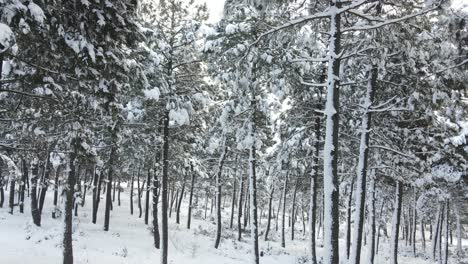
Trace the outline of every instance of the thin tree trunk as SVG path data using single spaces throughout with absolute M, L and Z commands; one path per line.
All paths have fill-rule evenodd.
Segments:
M 370 258 L 369 264 L 374 264 L 375 254 L 375 239 L 376 227 L 375 206 L 375 174 L 374 172 L 371 178 L 370 187 L 371 188 L 370 193 L 370 205 L 369 216 L 371 224 L 370 229 L 370 243 L 369 247 L 370 253 L 369 252 Z
M 86 198 L 87 186 L 88 188 L 89 182 L 87 185 L 89 168 L 88 166 L 85 170 L 85 175 L 83 187 L 83 192 L 81 204 L 81 207 L 84 207 Z
M 52 213 L 52 217 L 53 219 L 57 218 L 58 206 L 58 197 L 59 179 L 59 174 L 60 165 L 55 169 L 54 188 L 54 194 L 53 205 L 54 207 Z
M 104 231 L 108 231 L 109 230 L 110 218 L 110 212 L 112 204 L 111 195 L 112 186 L 113 182 L 113 177 L 115 172 L 114 163 L 117 159 L 117 154 L 118 156 L 117 150 L 118 134 L 117 125 L 114 125 L 112 129 L 110 129 L 112 140 L 110 155 L 108 163 L 108 178 L 107 185 L 105 214 L 104 223 Z M 113 118 L 114 120 L 115 113 L 112 113 Z
M 394 211 L 392 227 L 391 249 L 391 259 L 390 263 L 393 264 L 397 264 L 398 245 L 399 233 L 400 226 L 401 208 L 403 192 L 403 187 L 401 182 L 397 180 L 396 185 L 395 202 L 394 207 Z
M 78 148 L 80 144 L 78 138 L 73 138 L 71 144 L 73 150 L 70 154 L 70 160 L 68 176 L 67 182 L 65 186 L 66 193 L 65 210 L 65 215 L 64 219 L 65 225 L 63 240 L 63 264 L 73 264 L 73 258 L 72 235 L 72 226 L 74 195 L 74 187 L 76 183 L 75 174 L 75 165 Z
M 37 185 L 39 169 L 39 162 L 37 158 L 35 158 L 31 164 L 32 165 L 31 186 L 31 212 L 33 220 L 33 223 L 38 226 L 42 225 L 41 224 L 41 217 L 38 206 L 37 193 Z
M 134 208 L 133 205 L 134 186 L 134 179 L 135 173 L 133 170 L 132 174 L 130 186 L 130 214 L 133 215 Z
M 117 194 L 118 199 L 117 197 L 118 202 L 118 206 L 121 206 L 121 178 L 119 177 L 118 186 L 117 184 L 118 188 L 118 191 L 117 189 L 118 195 Z M 84 201 L 85 194 L 84 192 L 83 199 Z M 86 193 L 86 190 L 85 191 Z
M 432 258 L 434 262 L 436 260 L 437 244 L 439 233 L 439 226 L 441 225 L 440 220 L 441 222 L 441 206 L 439 202 L 437 210 L 437 219 L 435 227 L 434 233 L 432 236 Z
M 161 257 L 161 264 L 167 264 L 168 262 L 167 257 L 168 259 L 168 195 L 167 188 L 168 178 L 169 156 L 168 158 L 169 150 L 169 112 L 167 109 L 164 114 L 163 145 L 163 162 L 162 185 L 161 187 L 162 189 L 161 195 L 162 199 L 161 213 L 162 221 L 162 230 Z
M 448 258 L 449 252 L 448 248 L 449 232 L 449 223 L 450 219 L 449 218 L 450 204 L 448 199 L 446 200 L 445 213 L 445 241 L 444 254 L 444 258 L 443 263 L 446 264 L 448 263 Z
M 462 233 L 460 211 L 458 205 L 456 208 L 455 214 L 456 212 L 456 219 L 457 237 L 457 254 L 458 258 L 461 258 L 463 252 L 462 245 Z
M 265 234 L 265 241 L 268 241 L 268 236 L 270 229 L 272 214 L 272 204 L 274 192 L 274 186 L 272 185 L 270 194 L 269 198 L 268 209 L 267 224 Z
M 284 249 L 285 247 L 285 230 L 286 212 L 286 198 L 288 185 L 289 171 L 289 169 L 286 173 L 285 181 L 284 182 L 283 194 L 284 200 L 283 198 L 282 223 L 282 236 L 281 245 Z
M 148 168 L 147 175 L 147 181 L 146 179 L 147 185 L 146 192 L 145 209 L 145 215 L 144 222 L 145 220 L 145 225 L 148 225 L 149 219 L 149 199 L 151 188 L 151 182 L 150 168 Z
M 291 240 L 294 240 L 295 229 L 295 225 L 296 205 L 295 207 L 296 202 L 296 198 L 298 182 L 298 179 L 296 179 L 293 195 L 293 199 L 291 209 L 291 217 L 292 215 L 291 224 Z
M 309 225 L 310 231 L 309 244 L 311 255 L 311 264 L 317 264 L 316 251 L 316 222 L 317 200 L 317 185 L 319 170 L 319 153 L 320 149 L 321 127 L 321 119 L 318 114 L 315 118 L 315 133 L 314 152 L 312 169 L 311 173 L 310 194 L 310 210 Z M 325 82 L 325 74 L 322 74 L 321 78 L 321 82 Z M 322 104 L 320 99 L 317 109 L 322 109 Z
M 283 195 L 284 191 L 280 192 L 280 197 L 278 205 L 278 208 L 276 212 L 276 221 L 275 219 L 276 223 L 276 232 L 278 232 L 279 224 L 278 226 L 279 220 L 279 215 L 282 203 Z
M 238 229 L 238 241 L 241 241 L 242 233 L 242 222 L 241 222 L 243 210 L 243 200 L 244 186 L 244 182 L 242 172 L 240 176 L 240 182 L 239 180 L 240 186 L 239 190 L 238 209 L 237 219 Z
M 422 246 L 424 253 L 426 249 L 425 229 L 424 226 L 424 221 L 422 218 L 420 222 L 421 228 L 421 234 Z
M 366 195 L 367 165 L 368 165 L 369 143 L 372 116 L 370 109 L 373 103 L 377 79 L 377 68 L 373 65 L 369 72 L 367 88 L 364 106 L 365 108 L 365 112 L 362 118 L 361 125 L 361 134 L 357 172 L 357 177 L 354 222 L 354 233 L 350 259 L 350 264 L 358 264 L 360 263 L 363 232 Z
M 23 171 L 22 175 L 22 179 L 20 183 L 19 192 L 19 207 L 20 213 L 24 213 L 24 201 L 25 195 L 26 181 L 28 181 L 28 167 L 26 161 L 23 159 L 22 158 Z
M 346 232 L 346 255 L 349 260 L 350 255 L 351 241 L 351 227 L 352 207 L 352 201 L 354 186 L 354 177 L 353 177 L 350 184 L 348 201 L 347 208 L 347 227 Z
M 233 190 L 232 197 L 231 210 L 230 225 L 230 229 L 232 229 L 233 225 L 234 216 L 236 200 L 236 189 L 237 185 L 236 178 L 237 177 L 234 177 Z M 237 168 L 234 174 L 236 176 Z
M 257 198 L 256 175 L 256 150 L 255 141 L 251 143 L 249 154 L 249 178 L 250 194 L 249 198 L 250 202 L 251 238 L 253 241 L 253 252 L 254 256 L 253 263 L 255 264 L 259 264 L 259 260 L 260 256 L 259 251 L 258 226 L 257 203 Z M 251 138 L 256 139 L 255 115 L 256 107 L 256 103 L 255 98 L 251 102 L 251 114 L 249 127 L 250 133 Z M 254 98 L 256 96 L 252 91 L 252 97 Z
M 142 214 L 141 197 L 141 195 L 143 187 L 144 186 L 140 186 L 140 168 L 139 168 L 137 176 L 137 180 L 138 202 L 139 214 L 139 218 L 141 218 Z
M 413 206 L 412 231 L 411 238 L 412 244 L 412 248 L 413 254 L 416 258 L 416 234 L 417 216 L 417 211 L 416 206 L 417 208 L 416 201 L 417 201 L 416 198 L 417 192 L 416 194 L 416 189 L 414 189 Z
M 154 170 L 153 181 L 153 191 L 152 195 L 153 211 L 153 235 L 155 248 L 158 249 L 160 248 L 160 237 L 158 219 L 158 213 L 159 187 L 159 182 L 156 174 L 156 170 Z M 160 158 L 158 158 L 156 163 L 159 164 L 159 162 Z
M 194 192 L 195 180 L 196 175 L 195 174 L 194 169 L 192 161 L 190 164 L 191 172 L 191 179 L 190 194 L 189 199 L 188 214 L 187 225 L 187 229 L 190 229 L 191 224 L 192 210 L 193 205 L 192 202 Z
M 223 209 L 221 208 L 222 190 L 221 179 L 224 162 L 226 157 L 227 149 L 226 144 L 225 146 L 226 140 L 224 137 L 221 149 L 221 153 L 218 164 L 218 169 L 216 175 L 216 202 L 217 222 L 216 237 L 214 247 L 217 249 L 219 246 L 221 237 L 222 227 L 221 210 Z
M 186 181 L 187 173 L 189 172 L 185 172 L 184 174 L 182 186 L 181 193 L 177 204 L 176 215 L 176 223 L 179 224 L 180 222 L 180 211 L 182 202 L 184 197 Z
M 97 215 L 100 201 L 100 197 L 102 185 L 103 177 L 103 170 L 102 170 L 100 171 L 99 172 L 99 177 L 96 170 L 97 183 L 97 187 L 94 198 L 93 214 L 92 221 L 93 224 L 96 224 L 97 219 Z

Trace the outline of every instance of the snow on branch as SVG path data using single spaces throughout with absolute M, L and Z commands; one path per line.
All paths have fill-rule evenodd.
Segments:
M 368 147 L 371 148 L 386 150 L 394 153 L 398 155 L 412 159 L 414 159 L 414 157 L 408 154 L 406 154 L 397 150 L 384 146 L 380 145 L 372 145 Z

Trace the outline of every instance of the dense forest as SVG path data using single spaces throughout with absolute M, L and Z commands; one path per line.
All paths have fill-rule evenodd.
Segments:
M 467 1 L 431 0 L 226 0 L 219 19 L 213 19 L 212 1 L 172 0 L 0 0 L 0 230 L 0 263 L 309 263 L 313 264 L 366 263 L 468 263 L 468 141 L 468 5 Z M 123 249 L 112 253 L 121 244 Z

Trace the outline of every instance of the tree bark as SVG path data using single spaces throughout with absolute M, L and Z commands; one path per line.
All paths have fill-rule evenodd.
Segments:
M 363 234 L 364 218 L 366 196 L 367 164 L 368 166 L 369 143 L 371 124 L 371 119 L 372 115 L 370 109 L 373 103 L 377 79 L 377 68 L 373 65 L 369 72 L 367 88 L 365 100 L 365 112 L 363 115 L 361 123 L 361 135 L 359 153 L 359 157 L 357 169 L 357 178 L 355 202 L 354 227 L 354 233 L 350 260 L 350 264 L 359 264 L 360 262 L 362 241 Z
M 235 175 L 236 177 L 237 168 L 236 171 L 234 173 L 233 193 L 232 194 L 231 212 L 230 223 L 230 229 L 232 229 L 234 220 L 235 207 L 236 201 L 236 191 L 237 183 Z
M 148 168 L 147 173 L 147 181 L 146 179 L 147 185 L 146 192 L 145 209 L 145 218 L 144 216 L 145 225 L 148 225 L 149 219 L 149 199 L 151 188 L 151 182 L 150 168 Z
M 26 162 L 23 158 L 22 161 L 22 165 L 23 169 L 22 178 L 19 189 L 19 207 L 20 213 L 24 213 L 24 201 L 25 195 L 26 181 L 28 181 L 28 167 Z
M 60 165 L 55 169 L 54 188 L 54 194 L 53 205 L 54 207 L 52 213 L 52 217 L 53 219 L 57 218 L 58 206 L 58 195 L 59 181 L 60 169 Z
M 284 249 L 285 247 L 285 230 L 286 212 L 286 198 L 288 185 L 289 171 L 289 169 L 286 173 L 285 182 L 284 180 L 283 196 L 284 200 L 283 198 L 282 222 L 282 236 L 281 245 Z
M 271 189 L 271 191 L 269 197 L 268 209 L 267 224 L 265 234 L 265 241 L 268 241 L 268 235 L 270 230 L 272 214 L 272 204 L 274 192 L 274 187 L 272 184 Z
M 397 180 L 396 185 L 395 201 L 394 208 L 393 222 L 391 243 L 391 259 L 390 263 L 393 264 L 397 264 L 398 262 L 397 258 L 398 250 L 398 243 L 399 235 L 400 223 L 402 202 L 403 190 L 402 184 L 401 182 Z
M 448 258 L 449 252 L 448 248 L 449 234 L 449 223 L 450 219 L 449 218 L 450 204 L 448 199 L 446 200 L 445 211 L 445 239 L 444 244 L 445 242 L 444 251 L 444 256 L 443 263 L 446 264 L 448 263 Z
M 188 214 L 187 225 L 187 229 L 190 229 L 191 225 L 192 210 L 193 204 L 192 206 L 192 201 L 194 192 L 195 180 L 196 174 L 195 176 L 194 169 L 192 161 L 190 164 L 191 172 L 191 181 L 190 192 L 189 201 Z
M 161 196 L 162 200 L 161 212 L 162 224 L 162 228 L 161 259 L 161 264 L 167 264 L 168 262 L 167 257 L 168 259 L 168 197 L 167 190 L 169 159 L 168 155 L 169 153 L 169 112 L 167 109 L 164 114 L 163 145 L 163 163 L 162 184 L 161 188 L 162 188 Z
M 31 164 L 32 168 L 31 183 L 31 212 L 33 220 L 33 222 L 36 226 L 40 226 L 41 224 L 41 217 L 38 206 L 37 193 L 37 185 L 39 169 L 39 162 L 37 158 L 35 158 Z
M 134 186 L 134 179 L 135 173 L 133 170 L 132 174 L 130 186 L 130 214 L 133 215 L 134 208 L 133 205 Z
M 222 190 L 221 179 L 223 167 L 227 152 L 226 140 L 224 137 L 221 149 L 221 153 L 218 164 L 218 169 L 216 175 L 216 202 L 217 222 L 216 237 L 214 247 L 217 249 L 219 246 L 221 237 L 222 227 L 221 211 L 222 209 L 221 204 L 222 194 Z
M 63 240 L 63 264 L 73 264 L 73 258 L 72 235 L 72 221 L 73 215 L 74 191 L 74 187 L 76 183 L 75 174 L 75 165 L 79 143 L 79 139 L 73 137 L 71 144 L 73 150 L 70 154 L 70 160 L 68 176 L 67 182 L 65 186 L 66 193 L 65 210 L 65 218 L 64 216 L 65 226 Z
M 371 177 L 370 187 L 371 189 L 370 195 L 371 195 L 369 202 L 370 204 L 369 212 L 370 224 L 371 224 L 370 229 L 370 243 L 369 248 L 370 252 L 369 255 L 370 257 L 369 264 L 374 264 L 375 254 L 375 239 L 376 227 L 375 206 L 375 198 L 376 200 L 375 193 L 375 172 Z
M 187 168 L 187 170 L 184 174 L 183 181 L 182 185 L 181 192 L 177 205 L 176 214 L 176 223 L 179 224 L 180 222 L 180 211 L 182 202 L 184 197 L 186 181 L 188 170 Z
M 100 172 L 99 170 L 99 177 L 97 174 L 97 170 L 96 172 L 97 184 L 97 188 L 93 197 L 94 199 L 93 210 L 92 223 L 96 225 L 98 209 L 99 207 L 101 190 L 103 178 L 103 175 L 104 173 L 102 169 Z
M 350 255 L 351 241 L 351 231 L 352 203 L 352 199 L 354 187 L 354 178 L 352 178 L 351 184 L 349 189 L 349 193 L 347 209 L 347 222 L 346 245 L 346 249 L 347 257 L 349 260 Z
M 325 144 L 323 153 L 324 161 L 324 218 L 328 220 L 324 222 L 324 264 L 334 264 L 339 263 L 339 254 L 338 250 L 339 236 L 339 186 L 338 179 L 337 164 L 339 149 L 338 139 L 339 133 L 339 114 L 340 58 L 338 57 L 341 52 L 341 34 L 340 30 L 341 26 L 341 17 L 340 13 L 332 13 L 330 16 L 330 34 L 328 44 L 328 67 L 327 90 L 327 98 L 325 106 L 326 123 Z M 330 8 L 341 8 L 340 2 L 336 0 L 331 0 Z
M 237 219 L 238 229 L 238 241 L 241 241 L 242 233 L 242 222 L 241 222 L 243 210 L 243 201 L 244 185 L 243 176 L 241 172 L 240 176 L 240 180 L 239 182 L 240 186 L 239 190 L 238 209 Z
M 259 258 L 260 256 L 259 251 L 258 228 L 257 202 L 256 172 L 256 150 L 255 141 L 251 143 L 249 154 L 249 178 L 250 194 L 249 198 L 250 202 L 251 238 L 253 241 L 253 249 L 254 257 L 253 264 L 259 264 Z M 256 109 L 256 104 L 255 93 L 252 92 L 251 109 L 251 114 L 249 127 L 250 133 L 251 138 L 256 139 L 255 113 Z
M 296 178 L 294 190 L 293 195 L 293 197 L 291 209 L 291 240 L 294 240 L 295 228 L 295 224 L 296 216 L 295 218 L 296 212 L 296 198 L 298 183 L 298 179 Z
M 155 248 L 159 249 L 160 247 L 160 237 L 158 219 L 158 211 L 159 191 L 159 182 L 156 174 L 156 170 L 153 172 L 155 172 L 153 176 L 153 195 L 152 193 L 153 199 L 152 198 L 153 208 L 153 232 L 154 244 Z M 159 162 L 159 158 L 157 162 L 158 164 Z

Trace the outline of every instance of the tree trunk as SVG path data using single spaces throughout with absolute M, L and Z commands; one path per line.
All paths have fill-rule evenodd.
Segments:
M 347 209 L 347 222 L 346 245 L 346 251 L 347 257 L 349 260 L 350 255 L 351 241 L 351 231 L 352 203 L 352 199 L 354 187 L 354 179 L 353 177 L 350 185 Z
M 97 181 L 97 188 L 94 196 L 93 197 L 94 203 L 93 210 L 92 223 L 96 225 L 98 209 L 99 207 L 101 190 L 103 178 L 103 175 L 104 173 L 102 169 L 100 172 L 99 170 L 99 175 L 100 176 L 96 175 Z M 96 173 L 97 175 L 97 170 Z
M 184 174 L 182 186 L 181 193 L 177 204 L 176 215 L 176 223 L 179 224 L 180 222 L 180 212 L 181 206 L 184 196 L 185 191 L 186 179 L 188 171 L 188 168 L 187 170 Z
M 81 204 L 81 207 L 84 207 L 85 204 L 87 188 L 89 184 L 87 184 L 89 171 L 89 168 L 86 168 L 85 170 L 85 174 L 83 188 L 83 192 Z
M 411 236 L 412 246 L 413 256 L 417 257 L 416 256 L 416 234 L 417 216 L 417 206 L 416 201 L 417 203 L 416 194 L 417 196 L 416 189 L 414 189 L 413 205 L 413 209 L 412 228 L 412 232 Z
M 39 169 L 39 162 L 37 158 L 35 158 L 32 163 L 31 188 L 31 212 L 33 220 L 33 223 L 38 226 L 42 225 L 41 224 L 41 217 L 38 206 L 37 193 L 37 185 Z
M 424 253 L 426 249 L 425 229 L 424 226 L 424 221 L 422 218 L 420 222 L 421 228 L 421 234 L 422 246 Z
M 449 252 L 448 248 L 449 232 L 449 223 L 450 219 L 449 218 L 449 214 L 450 204 L 448 199 L 446 200 L 445 211 L 445 239 L 444 244 L 445 242 L 444 252 L 444 256 L 443 263 L 446 264 L 448 263 L 448 258 Z
M 241 222 L 243 210 L 243 201 L 244 185 L 243 176 L 241 172 L 240 178 L 240 182 L 239 180 L 240 186 L 239 190 L 238 209 L 237 219 L 238 227 L 238 241 L 241 241 L 242 233 L 242 222 Z
M 0 161 L 0 208 L 3 208 L 4 200 L 4 181 L 2 173 L 2 164 L 1 162 L 3 161 Z
M 104 231 L 108 231 L 109 230 L 110 218 L 110 212 L 112 204 L 111 196 L 111 192 L 112 188 L 114 172 L 115 168 L 114 167 L 114 163 L 117 159 L 117 148 L 118 136 L 117 125 L 114 125 L 112 129 L 111 128 L 112 143 L 111 147 L 109 160 L 108 165 L 108 177 L 106 197 L 105 217 L 104 220 Z
M 26 161 L 23 159 L 22 158 L 23 171 L 22 175 L 22 179 L 20 183 L 19 192 L 19 207 L 20 213 L 24 213 L 24 201 L 25 195 L 26 181 L 28 181 L 28 167 Z
M 81 185 L 80 172 L 80 168 L 81 167 L 77 166 L 76 171 L 76 181 L 74 199 L 74 216 L 78 216 L 78 203 L 77 198 L 80 199 L 81 199 Z
M 311 174 L 310 193 L 310 210 L 309 225 L 310 231 L 309 244 L 311 255 L 311 264 L 317 264 L 316 253 L 316 221 L 317 199 L 317 185 L 319 170 L 319 152 L 320 148 L 321 126 L 321 119 L 318 114 L 315 119 L 315 136 L 313 162 Z M 325 74 L 322 74 L 321 82 L 325 82 Z M 321 101 L 319 101 L 318 109 L 322 109 Z
M 65 216 L 64 218 L 65 224 L 63 240 L 63 264 L 73 264 L 73 258 L 72 235 L 72 226 L 74 195 L 74 187 L 76 183 L 75 174 L 75 165 L 77 153 L 79 145 L 79 141 L 77 138 L 73 138 L 71 144 L 73 150 L 70 154 L 70 160 L 68 176 L 67 182 L 65 186 L 66 193 L 65 210 Z
M 295 218 L 296 212 L 296 205 L 295 207 L 296 200 L 297 188 L 298 184 L 298 180 L 296 177 L 296 180 L 293 194 L 293 198 L 291 210 L 291 217 L 292 215 L 291 224 L 291 240 L 294 240 L 295 228 L 295 224 L 296 216 Z
M 168 197 L 167 190 L 169 159 L 168 155 L 169 153 L 169 112 L 167 109 L 164 114 L 163 145 L 163 162 L 162 185 L 161 187 L 162 189 L 161 195 L 162 199 L 161 213 L 162 221 L 162 229 L 161 260 L 161 264 L 168 264 L 167 256 L 168 258 Z
M 216 175 L 216 201 L 217 223 L 216 236 L 214 248 L 218 249 L 220 243 L 222 226 L 221 211 L 222 188 L 221 181 L 222 171 L 227 151 L 226 140 L 224 137 L 221 149 L 221 153 L 218 164 L 218 169 Z
M 251 236 L 252 241 L 253 239 L 253 249 L 254 257 L 253 264 L 259 264 L 259 250 L 258 231 L 257 198 L 256 175 L 256 150 L 255 141 L 251 143 L 249 154 L 249 178 L 250 194 L 249 198 L 250 202 Z M 251 114 L 249 127 L 251 138 L 256 139 L 255 115 L 256 107 L 256 102 L 254 98 L 251 102 L 251 106 L 252 112 Z M 253 99 L 255 94 L 253 92 L 252 94 Z
M 441 225 L 440 220 L 441 222 L 441 206 L 439 202 L 437 210 L 437 218 L 434 233 L 432 236 L 432 258 L 434 262 L 436 260 L 437 244 L 439 233 L 439 226 Z
M 190 229 L 191 224 L 192 210 L 193 204 L 192 206 L 192 201 L 194 192 L 195 180 L 196 174 L 195 176 L 194 169 L 192 161 L 190 164 L 191 172 L 191 181 L 190 192 L 189 201 L 188 212 L 187 229 Z
M 280 192 L 280 197 L 278 205 L 278 208 L 276 212 L 276 232 L 278 232 L 278 230 L 279 224 L 278 226 L 279 220 L 279 215 L 282 203 L 283 195 L 284 191 Z
M 374 264 L 375 254 L 375 239 L 376 227 L 375 206 L 375 172 L 374 172 L 371 178 L 370 187 L 371 188 L 370 195 L 371 195 L 369 212 L 370 224 L 371 224 L 370 229 L 370 243 L 369 247 L 370 253 L 369 252 L 370 257 L 369 264 Z
M 13 214 L 14 208 L 14 204 L 15 186 L 15 180 L 14 178 L 10 180 L 10 185 L 9 198 L 9 202 L 10 214 Z
M 155 248 L 159 249 L 160 247 L 160 237 L 158 219 L 158 213 L 159 187 L 159 182 L 156 174 L 156 170 L 154 170 L 153 181 L 152 204 L 153 202 L 153 232 L 154 244 Z M 156 163 L 159 164 L 159 158 L 158 158 Z
M 232 197 L 231 210 L 230 225 L 230 229 L 232 229 L 233 225 L 234 216 L 236 200 L 236 191 L 237 184 L 236 177 L 235 178 L 234 176 L 233 190 Z M 234 173 L 235 177 L 236 175 L 237 169 L 236 170 Z
M 324 217 L 326 220 L 324 224 L 324 264 L 334 264 L 339 263 L 338 241 L 339 235 L 339 188 L 337 168 L 337 164 L 339 149 L 338 139 L 339 133 L 339 92 L 340 60 L 338 56 L 341 52 L 340 41 L 341 43 L 340 21 L 341 17 L 340 13 L 332 13 L 330 16 L 330 34 L 328 44 L 328 67 L 327 90 L 327 98 L 325 110 L 326 120 L 325 146 L 323 151 L 324 167 L 323 173 L 324 175 Z M 339 1 L 332 0 L 330 6 L 340 9 L 341 5 Z
M 137 176 L 137 180 L 138 202 L 139 214 L 139 218 L 141 218 L 142 214 L 141 197 L 141 195 L 143 187 L 144 186 L 140 186 L 140 168 L 139 168 Z
M 145 206 L 145 217 L 144 219 L 145 225 L 148 225 L 149 219 L 149 199 L 151 188 L 151 180 L 150 169 L 148 168 L 147 174 L 147 178 L 146 182 L 147 182 Z
M 52 217 L 53 219 L 57 218 L 58 206 L 58 197 L 59 179 L 59 175 L 60 165 L 55 169 L 54 188 L 54 196 L 53 203 L 54 209 L 53 207 Z
M 370 109 L 373 103 L 377 79 L 377 68 L 373 65 L 369 72 L 367 88 L 364 106 L 365 110 L 361 123 L 361 135 L 359 151 L 359 157 L 357 169 L 357 177 L 354 222 L 354 233 L 350 260 L 349 264 L 359 264 L 360 262 L 362 241 L 364 221 L 364 217 L 366 196 L 366 183 L 369 147 L 368 149 L 370 135 L 371 123 L 371 119 L 372 115 Z
M 133 203 L 134 187 L 134 179 L 135 173 L 133 170 L 132 174 L 130 186 L 130 214 L 133 215 L 134 208 L 133 207 Z M 156 178 L 156 175 L 155 176 Z
M 402 183 L 401 182 L 397 180 L 396 185 L 395 201 L 394 208 L 394 212 L 392 226 L 391 250 L 391 259 L 390 263 L 393 264 L 397 264 L 398 244 L 399 234 L 400 224 L 401 210 L 403 191 Z
M 270 229 L 272 213 L 272 204 L 274 192 L 274 186 L 272 186 L 269 198 L 268 209 L 267 224 L 265 234 L 265 241 L 268 241 L 268 236 Z
M 460 212 L 458 205 L 456 208 L 456 219 L 457 237 L 457 254 L 458 258 L 461 258 L 463 252 L 462 245 L 462 232 Z
M 283 198 L 282 219 L 282 236 L 281 245 L 284 249 L 285 247 L 285 230 L 286 212 L 286 198 L 288 185 L 289 171 L 289 169 L 286 173 L 285 182 L 284 180 L 283 196 L 284 200 Z

